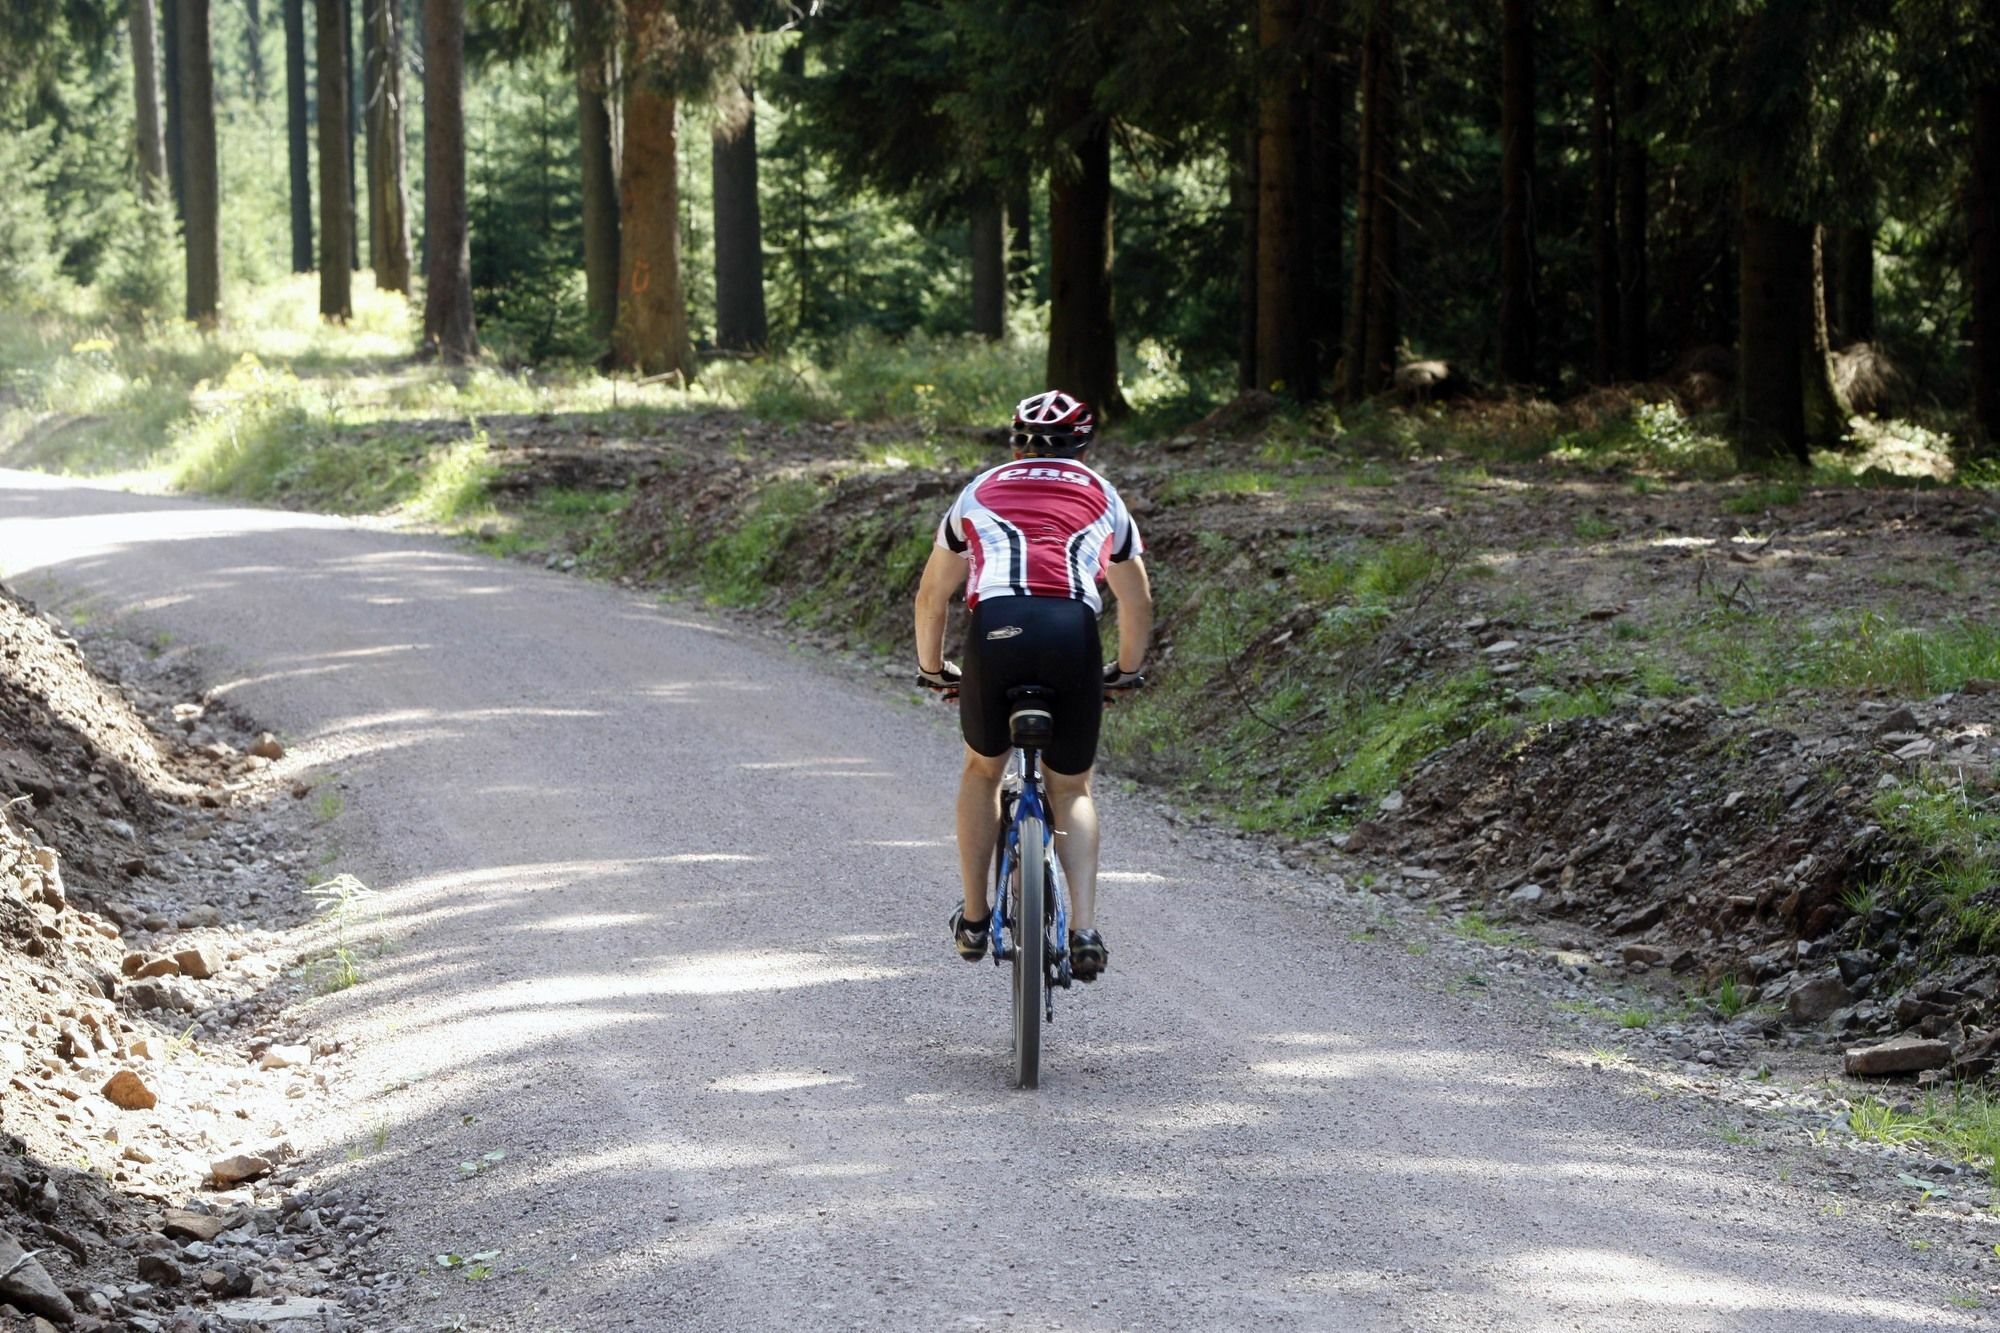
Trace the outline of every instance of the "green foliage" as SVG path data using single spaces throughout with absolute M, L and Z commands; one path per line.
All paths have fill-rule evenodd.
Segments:
M 1915 910 L 1935 900 L 1952 917 L 1954 943 L 1980 953 L 1993 952 L 2000 943 L 2000 807 L 1990 795 L 1983 799 L 1966 787 L 1930 782 L 1885 789 L 1878 793 L 1873 808 L 1876 819 L 1905 852 L 1886 882 L 1903 896 L 1905 904 Z
M 1929 627 L 1904 625 L 1872 610 L 1804 624 L 1732 612 L 1717 615 L 1687 631 L 1686 642 L 1716 676 L 1725 703 L 1762 703 L 1795 688 L 1844 689 L 1879 687 L 1914 695 L 1957 689 L 1969 679 L 2000 677 L 2000 627 L 1969 620 L 1951 620 Z
M 1923 1146 L 1945 1152 L 1968 1164 L 1986 1169 L 1993 1186 L 2000 1189 L 2000 1099 L 1977 1087 L 1962 1085 L 1948 1092 L 1929 1090 L 1916 1105 L 1896 1105 L 1874 1098 L 1859 1099 L 1848 1111 L 1848 1125 L 1857 1137 L 1865 1141 L 1902 1146 Z

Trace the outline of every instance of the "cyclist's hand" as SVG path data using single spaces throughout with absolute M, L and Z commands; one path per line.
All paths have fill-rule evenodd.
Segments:
M 1108 697 L 1143 687 L 1146 683 L 1146 678 L 1141 672 L 1135 671 L 1128 672 L 1121 669 L 1115 660 L 1105 667 L 1103 674 L 1103 686 Z
M 946 659 L 939 670 L 933 671 L 924 670 L 920 663 L 917 678 L 918 684 L 937 692 L 944 699 L 949 700 L 958 698 L 961 676 L 960 667 Z

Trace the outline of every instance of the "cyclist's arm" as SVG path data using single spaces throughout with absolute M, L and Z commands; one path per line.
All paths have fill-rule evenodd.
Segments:
M 1119 649 L 1117 659 L 1121 671 L 1136 672 L 1144 665 L 1153 625 L 1153 602 L 1143 556 L 1135 556 L 1127 560 L 1109 563 L 1104 575 L 1117 600 Z
M 944 661 L 944 640 L 951 598 L 964 583 L 969 569 L 967 558 L 942 546 L 933 546 L 922 576 L 915 603 L 914 616 L 917 659 L 920 670 L 938 670 Z

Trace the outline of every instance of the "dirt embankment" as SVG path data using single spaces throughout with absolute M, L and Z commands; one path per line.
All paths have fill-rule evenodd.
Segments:
M 2000 499 L 1979 491 L 1696 481 L 1353 451 L 1262 462 L 1254 449 L 1188 438 L 1107 449 L 1097 462 L 1132 500 L 1151 543 L 1162 612 L 1153 697 L 1113 722 L 1112 760 L 1305 852 L 1331 846 L 1374 860 L 1397 890 L 1524 930 L 1615 982 L 1687 992 L 1714 1022 L 1794 1043 L 1904 1036 L 1922 1045 L 1889 1061 L 1934 1078 L 1990 1072 L 2000 1036 L 2000 855 L 1981 837 L 2000 836 L 1993 770 L 2000 753 Z M 604 570 L 781 618 L 809 642 L 898 653 L 930 523 L 970 468 L 859 462 L 851 439 L 712 442 L 713 433 L 656 442 L 647 466 L 618 477 L 631 498 L 586 556 Z
M 285 1015 L 286 1002 L 314 983 L 284 932 L 312 914 L 300 891 L 308 860 L 305 804 L 290 798 L 282 744 L 203 695 L 173 653 L 101 634 L 89 637 L 95 665 L 66 630 L 0 588 L 0 1327 L 163 1330 L 257 1327 L 284 1316 L 336 1315 L 341 1278 L 361 1263 L 371 1219 L 364 1200 L 319 1198 L 306 1190 L 283 1131 L 288 1105 L 322 1093 L 338 1055 Z

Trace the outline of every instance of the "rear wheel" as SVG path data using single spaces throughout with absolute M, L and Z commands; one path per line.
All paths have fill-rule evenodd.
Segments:
M 1028 1089 L 1038 1088 L 1043 1000 L 1046 882 L 1046 837 L 1042 820 L 1029 818 L 1019 823 L 1019 875 L 1012 889 L 1013 1060 L 1016 1087 Z

